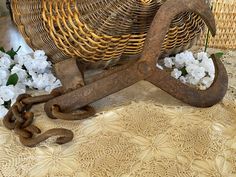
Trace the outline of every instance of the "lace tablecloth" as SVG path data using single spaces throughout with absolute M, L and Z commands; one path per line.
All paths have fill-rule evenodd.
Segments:
M 53 138 L 35 148 L 27 148 L 22 146 L 14 133 L 4 128 L 1 123 L 0 130 L 0 176 L 5 177 L 89 177 L 162 177 L 166 176 L 187 177 L 191 176 L 208 177 L 236 177 L 236 99 L 236 54 L 233 52 L 227 52 L 224 62 L 229 74 L 230 82 L 228 93 L 224 100 L 220 103 L 210 108 L 204 109 L 193 108 L 178 101 L 152 85 L 144 81 L 138 83 L 120 92 L 110 96 L 94 104 L 96 108 L 100 113 L 93 118 L 81 121 L 72 122 L 48 119 L 43 111 L 43 106 L 41 105 L 34 107 L 36 118 L 35 123 L 44 131 L 51 128 L 58 127 L 62 127 L 72 129 L 75 134 L 74 140 L 68 144 L 60 146 L 53 143 Z

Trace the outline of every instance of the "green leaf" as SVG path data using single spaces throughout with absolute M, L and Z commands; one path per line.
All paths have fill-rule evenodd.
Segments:
M 19 47 L 15 52 L 13 48 L 5 53 L 7 54 L 12 58 L 10 59 L 14 59 L 14 57 L 20 49 L 21 47 L 20 45 Z
M 11 100 L 7 101 L 4 102 L 4 107 L 8 109 L 11 107 Z
M 12 58 L 10 59 L 14 59 L 14 56 L 17 54 L 16 51 L 13 50 L 13 47 L 12 49 L 6 52 L 6 54 L 7 54 Z
M 220 59 L 221 58 L 223 57 L 224 53 L 222 52 L 217 52 L 219 53 L 215 53 L 215 56 Z
M 2 47 L 0 47 L 0 51 L 5 53 L 5 49 Z
M 186 67 L 184 67 L 181 69 L 182 75 L 183 76 L 185 76 L 189 73 L 186 71 Z
M 14 85 L 14 87 L 17 83 L 19 79 L 17 74 L 16 73 L 9 76 L 6 86 L 7 84 L 7 86 L 10 85 Z
M 11 71 L 16 64 L 11 64 L 13 65 L 10 65 L 9 71 Z

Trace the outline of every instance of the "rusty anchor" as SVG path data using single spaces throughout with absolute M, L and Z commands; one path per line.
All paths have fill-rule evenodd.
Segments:
M 209 7 L 202 1 L 179 0 L 175 1 L 167 1 L 158 11 L 153 21 L 147 36 L 143 52 L 139 61 L 116 68 L 114 71 L 105 71 L 99 80 L 89 78 L 88 80 L 96 80 L 95 82 L 89 83 L 79 88 L 48 101 L 45 105 L 45 110 L 48 116 L 52 118 L 56 118 L 53 113 L 53 108 L 55 105 L 59 106 L 62 112 L 69 112 L 78 109 L 104 97 L 123 89 L 141 80 L 146 80 L 150 82 L 168 93 L 174 97 L 190 105 L 198 107 L 209 107 L 219 102 L 224 96 L 227 90 L 228 80 L 227 73 L 222 63 L 214 56 L 212 56 L 216 71 L 216 76 L 213 84 L 209 89 L 202 91 L 189 87 L 172 78 L 168 72 L 156 68 L 156 58 L 158 58 L 161 52 L 161 46 L 172 19 L 178 14 L 185 11 L 192 11 L 198 14 L 202 17 L 209 28 L 213 36 L 215 35 L 216 31 L 214 18 Z M 59 73 L 64 77 L 60 77 L 65 88 L 69 84 L 67 79 L 71 77 L 65 75 L 65 73 Z M 76 69 L 76 65 L 68 63 L 64 67 Z M 108 74 L 105 72 L 111 72 Z M 95 77 L 99 79 L 99 76 Z M 57 69 L 58 65 L 55 66 Z
M 44 107 L 45 111 L 49 117 L 54 119 L 77 120 L 86 118 L 95 114 L 95 110 L 88 105 L 91 103 L 132 85 L 141 80 L 145 80 L 155 85 L 168 93 L 174 97 L 190 105 L 198 107 L 209 107 L 219 102 L 223 98 L 226 93 L 228 85 L 228 78 L 226 70 L 222 62 L 216 56 L 212 56 L 216 70 L 216 74 L 214 82 L 210 88 L 204 91 L 201 91 L 183 84 L 177 80 L 171 77 L 169 72 L 156 68 L 157 57 L 160 58 L 162 44 L 171 22 L 174 17 L 182 12 L 189 11 L 193 12 L 201 16 L 214 36 L 216 32 L 215 20 L 210 9 L 204 0 L 168 0 L 159 9 L 155 16 L 147 36 L 142 54 L 139 60 L 130 62 L 126 64 L 105 70 L 101 73 L 93 76 L 86 76 L 85 73 L 87 63 L 80 62 L 73 58 L 55 64 L 54 67 L 57 77 L 62 81 L 62 87 L 53 92 L 52 94 L 34 98 L 27 95 L 23 100 L 19 99 L 19 103 L 12 108 L 4 119 L 4 125 L 10 129 L 14 129 L 17 134 L 19 134 L 22 144 L 32 147 L 52 136 L 61 136 L 57 141 L 58 144 L 68 143 L 73 137 L 72 131 L 62 129 L 53 129 L 36 137 L 32 136 L 39 133 L 37 127 L 32 127 L 32 114 L 25 114 L 33 104 L 37 103 L 46 102 Z M 73 112 L 80 109 L 79 113 Z

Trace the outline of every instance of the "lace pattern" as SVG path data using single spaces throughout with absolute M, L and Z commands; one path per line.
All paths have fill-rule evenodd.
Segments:
M 71 142 L 61 146 L 54 144 L 52 138 L 34 148 L 29 148 L 23 147 L 14 133 L 5 129 L 1 122 L 0 127 L 0 176 L 5 177 L 145 177 L 161 177 L 165 176 L 172 177 L 236 177 L 236 92 L 235 53 L 227 52 L 227 56 L 223 59 L 229 74 L 230 84 L 229 90 L 224 100 L 220 103 L 210 108 L 202 109 L 191 107 L 183 104 L 151 85 L 143 81 L 127 89 L 95 103 L 94 105 L 101 113 L 87 120 L 72 122 L 48 119 L 43 111 L 43 105 L 34 107 L 34 111 L 37 118 L 35 122 L 43 131 L 51 128 L 60 127 L 72 129 L 75 134 L 75 139 Z

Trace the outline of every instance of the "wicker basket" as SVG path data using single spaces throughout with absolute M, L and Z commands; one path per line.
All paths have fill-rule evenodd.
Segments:
M 134 0 L 130 1 L 124 0 L 117 1 L 97 0 L 76 1 L 66 0 L 12 0 L 12 7 L 14 19 L 21 32 L 31 47 L 45 50 L 54 63 L 65 59 L 69 57 L 77 57 L 83 60 L 93 62 L 102 61 L 111 63 L 112 60 L 119 60 L 122 55 L 134 56 L 140 54 L 142 51 L 147 32 L 154 16 L 156 12 L 166 0 Z M 179 15 L 174 19 L 166 36 L 163 46 L 163 53 L 172 54 L 188 48 L 198 39 L 203 28 L 204 24 L 199 16 L 190 12 L 186 12 Z
M 213 39 L 210 35 L 209 42 L 209 47 L 215 48 L 226 49 L 236 49 L 236 0 L 213 0 L 213 12 L 214 12 L 217 25 L 217 34 Z M 201 46 L 205 45 L 206 36 L 206 32 L 201 38 L 197 44 Z

